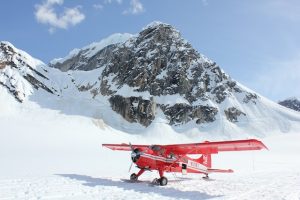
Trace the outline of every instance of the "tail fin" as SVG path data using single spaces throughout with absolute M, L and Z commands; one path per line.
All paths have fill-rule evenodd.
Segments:
M 195 160 L 196 161 L 202 164 L 208 168 L 211 168 L 211 154 L 203 154 L 201 157 Z

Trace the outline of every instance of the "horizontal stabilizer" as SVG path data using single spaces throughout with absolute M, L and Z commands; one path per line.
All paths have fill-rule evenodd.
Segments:
M 131 151 L 132 149 L 133 147 L 133 149 L 137 148 L 144 149 L 149 147 L 149 145 L 132 145 L 126 144 L 122 143 L 124 144 L 102 144 L 103 147 L 106 147 L 112 150 L 128 151 Z
M 208 169 L 208 172 L 211 173 L 232 173 L 235 172 L 231 169 Z

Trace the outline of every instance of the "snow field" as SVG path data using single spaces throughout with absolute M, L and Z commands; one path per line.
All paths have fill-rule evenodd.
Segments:
M 127 183 L 130 174 L 138 170 L 134 167 L 128 172 L 130 164 L 130 152 L 115 152 L 101 147 L 101 143 L 118 143 L 127 142 L 147 144 L 157 144 L 199 142 L 203 139 L 188 138 L 183 134 L 176 133 L 168 125 L 161 123 L 165 120 L 161 117 L 142 134 L 128 134 L 110 127 L 102 120 L 76 115 L 69 115 L 61 113 L 57 110 L 43 108 L 32 102 L 21 105 L 10 100 L 11 96 L 0 95 L 1 102 L 7 102 L 6 107 L 1 103 L 0 110 L 0 161 L 1 165 L 0 176 L 0 200 L 39 199 L 157 199 L 274 199 L 300 200 L 300 161 L 299 157 L 300 147 L 298 143 L 300 137 L 299 133 L 277 134 L 261 139 L 270 150 L 247 152 L 229 152 L 213 155 L 213 167 L 226 169 L 231 167 L 236 172 L 232 174 L 210 174 L 211 181 L 202 180 L 201 175 L 166 174 L 170 183 L 165 187 L 154 187 L 148 184 L 158 176 L 157 172 L 147 172 L 140 177 L 141 183 Z

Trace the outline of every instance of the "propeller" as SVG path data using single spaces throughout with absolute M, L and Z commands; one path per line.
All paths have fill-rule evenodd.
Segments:
M 135 149 L 133 147 L 130 141 L 129 144 L 129 145 L 132 151 Z
M 130 172 L 133 164 L 133 162 L 131 162 L 128 172 Z
M 129 168 L 128 172 L 130 172 L 133 164 L 133 160 L 131 158 L 132 161 Z M 129 141 L 129 145 L 133 153 L 134 150 L 131 143 Z
M 131 158 L 132 162 L 129 168 L 129 173 L 132 167 L 133 163 L 138 162 L 136 161 L 140 158 L 141 152 L 138 148 L 134 149 L 134 148 L 130 142 L 129 141 L 129 145 L 132 151 L 131 152 Z

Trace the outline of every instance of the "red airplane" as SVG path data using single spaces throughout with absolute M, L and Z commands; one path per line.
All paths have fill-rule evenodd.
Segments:
M 201 173 L 206 176 L 202 178 L 208 178 L 208 174 L 214 172 L 227 173 L 231 173 L 234 171 L 230 169 L 217 169 L 211 168 L 211 154 L 216 154 L 223 151 L 236 151 L 255 150 L 268 149 L 261 141 L 254 139 L 249 139 L 247 140 L 224 141 L 214 142 L 209 142 L 185 144 L 157 145 L 142 145 L 120 144 L 102 144 L 102 146 L 115 150 L 131 151 L 131 158 L 132 160 L 140 170 L 137 174 L 133 173 L 130 177 L 130 181 L 137 181 L 138 177 L 146 171 L 158 170 L 160 177 L 159 179 L 154 179 L 153 183 L 163 186 L 168 183 L 168 179 L 164 176 L 164 172 L 182 172 L 183 174 L 192 173 Z M 192 155 L 201 154 L 202 156 L 197 159 L 190 158 L 188 155 Z

